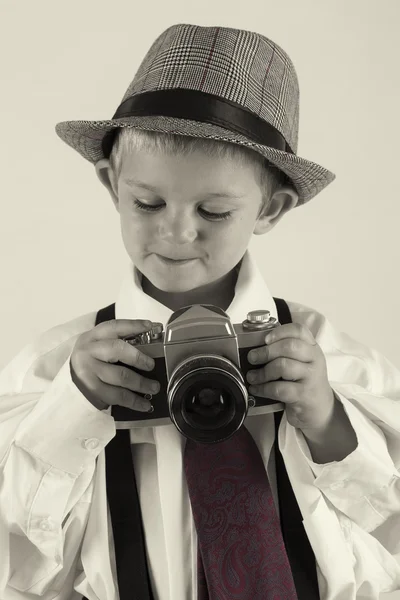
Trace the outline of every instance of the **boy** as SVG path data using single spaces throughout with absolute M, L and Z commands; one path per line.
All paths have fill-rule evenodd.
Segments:
M 247 248 L 252 234 L 266 234 L 285 213 L 313 198 L 335 178 L 328 170 L 296 155 L 298 130 L 298 82 L 292 62 L 279 45 L 256 33 L 226 28 L 179 24 L 166 29 L 152 45 L 111 121 L 60 123 L 56 129 L 59 136 L 93 164 L 102 183 L 107 187 L 120 217 L 123 241 L 132 264 L 115 303 L 115 314 L 93 312 L 47 331 L 12 360 L 1 376 L 0 595 L 3 600 L 37 598 L 108 600 L 131 598 L 185 599 L 378 599 L 381 592 L 400 589 L 399 540 L 392 532 L 400 527 L 400 419 L 396 401 L 400 392 L 400 373 L 383 357 L 335 330 L 321 313 L 290 301 L 287 319 L 282 304 L 272 298 Z M 250 363 L 253 367 L 246 377 L 250 393 L 282 404 L 278 446 L 273 411 L 249 415 L 234 436 L 217 444 L 199 444 L 181 435 L 173 423 L 154 427 L 150 418 L 142 426 L 124 430 L 115 418 L 117 406 L 141 415 L 162 400 L 158 381 L 151 375 L 155 363 L 123 339 L 151 330 L 145 319 L 166 324 L 173 311 L 192 304 L 212 304 L 227 312 L 233 324 L 242 322 L 250 310 L 265 309 L 285 323 L 273 330 Z M 130 470 L 122 470 L 118 445 L 127 431 L 134 467 L 132 495 L 124 505 Z M 294 498 L 292 530 L 287 526 L 286 498 Z M 118 513 L 140 507 L 135 519 Z

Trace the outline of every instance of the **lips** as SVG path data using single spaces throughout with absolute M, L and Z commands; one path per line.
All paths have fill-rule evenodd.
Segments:
M 160 256 L 163 258 L 169 260 L 178 262 L 180 261 L 193 260 L 190 258 L 175 258 L 164 256 Z
M 157 254 L 156 256 L 163 262 L 166 264 L 174 264 L 178 265 L 181 264 L 186 264 L 196 259 L 194 258 L 186 258 L 174 259 L 161 255 Z
M 179 262 L 180 261 L 185 261 L 192 260 L 197 257 L 173 257 L 162 255 L 157 255 L 160 257 L 167 260 Z

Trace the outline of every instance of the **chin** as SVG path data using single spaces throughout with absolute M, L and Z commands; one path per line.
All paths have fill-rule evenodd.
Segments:
M 173 281 L 167 281 L 162 278 L 156 276 L 152 277 L 147 276 L 153 285 L 161 291 L 169 293 L 183 293 L 192 291 L 200 285 L 195 282 L 192 282 L 187 280 L 187 279 L 180 281 L 176 279 Z

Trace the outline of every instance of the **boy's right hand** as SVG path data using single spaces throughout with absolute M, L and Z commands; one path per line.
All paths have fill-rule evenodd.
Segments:
M 111 405 L 117 404 L 142 412 L 150 411 L 151 403 L 134 392 L 145 394 L 155 394 L 160 389 L 155 390 L 151 387 L 156 381 L 147 378 L 126 367 L 113 364 L 119 362 L 136 367 L 141 370 L 149 371 L 153 369 L 155 364 L 154 360 L 138 350 L 139 349 L 120 338 L 135 335 L 151 330 L 152 323 L 147 327 L 144 320 L 113 319 L 99 324 L 92 329 L 79 336 L 70 358 L 70 368 L 72 380 L 89 402 L 101 411 Z

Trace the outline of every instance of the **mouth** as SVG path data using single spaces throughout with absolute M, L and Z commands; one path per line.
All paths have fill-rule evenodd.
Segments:
M 196 260 L 196 258 L 182 259 L 171 259 L 161 255 L 156 254 L 157 258 L 162 262 L 165 264 L 172 265 L 183 265 L 191 262 L 195 260 Z

